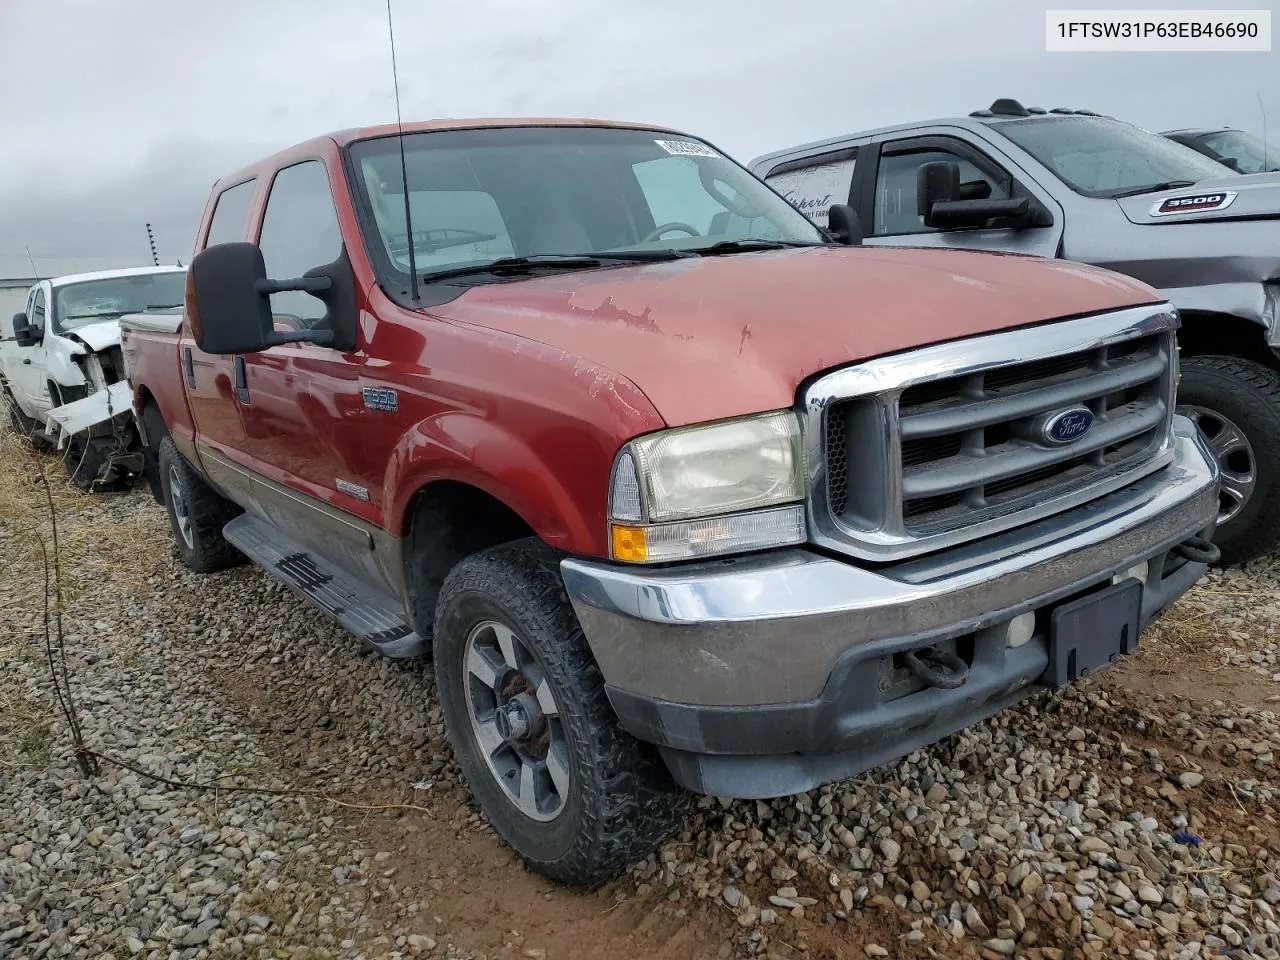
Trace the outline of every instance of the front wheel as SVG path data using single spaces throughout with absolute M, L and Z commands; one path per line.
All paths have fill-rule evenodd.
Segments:
M 1223 564 L 1240 564 L 1280 548 L 1280 374 L 1260 364 L 1230 356 L 1201 356 L 1184 359 L 1177 401 L 1177 411 L 1195 421 L 1218 460 L 1221 476 L 1219 517 L 1214 542 L 1221 548 Z
M 522 540 L 476 554 L 462 561 L 447 577 L 439 596 L 434 629 L 434 662 L 440 699 L 454 752 L 479 804 L 495 829 L 535 871 L 558 881 L 591 887 L 605 881 L 651 852 L 681 824 L 687 805 L 686 795 L 675 786 L 653 748 L 623 732 L 605 694 L 604 683 L 564 591 L 555 554 L 538 540 Z

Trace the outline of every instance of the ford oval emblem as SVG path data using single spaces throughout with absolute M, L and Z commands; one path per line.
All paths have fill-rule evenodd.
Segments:
M 1044 422 L 1041 432 L 1043 440 L 1051 444 L 1064 445 L 1077 441 L 1089 431 L 1095 419 L 1091 410 L 1085 407 L 1076 407 L 1050 415 Z

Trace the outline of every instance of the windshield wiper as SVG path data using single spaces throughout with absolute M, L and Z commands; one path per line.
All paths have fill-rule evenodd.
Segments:
M 149 304 L 144 308 L 147 310 L 175 309 L 184 306 L 183 302 L 173 304 Z
M 591 255 L 566 255 L 553 254 L 543 255 L 503 257 L 492 261 L 462 265 L 422 274 L 422 280 L 427 283 L 484 273 L 498 273 L 527 271 L 533 268 L 544 267 L 571 269 L 581 269 L 600 265 L 600 259 Z
M 1110 195 L 1111 199 L 1117 199 L 1184 187 L 1194 186 L 1197 181 L 1185 180 L 1173 180 L 1135 188 Z
M 789 241 L 747 238 L 742 239 L 721 241 L 704 248 L 700 248 L 696 252 L 703 255 L 710 254 L 728 253 L 826 246 L 832 245 L 821 242 Z
M 70 315 L 65 317 L 60 318 L 63 322 L 72 320 L 101 318 L 120 317 L 127 311 L 112 311 L 110 312 L 94 313 Z
M 536 268 L 585 269 L 606 265 L 607 261 L 622 262 L 660 262 L 697 255 L 686 251 L 676 250 L 653 250 L 627 251 L 623 250 L 584 254 L 551 254 L 505 257 L 483 263 L 467 264 L 423 274 L 422 280 L 428 283 L 486 273 L 496 274 L 526 272 Z

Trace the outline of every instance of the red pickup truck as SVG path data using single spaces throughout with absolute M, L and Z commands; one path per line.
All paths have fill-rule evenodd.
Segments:
M 535 869 L 561 880 L 592 885 L 649 852 L 680 822 L 686 789 L 730 797 L 776 797 L 856 774 L 981 720 L 1038 688 L 1064 685 L 1134 648 L 1140 631 L 1204 572 L 1217 506 L 1215 462 L 1191 423 L 1174 415 L 1177 313 L 1146 285 L 1091 267 L 1017 256 L 859 246 L 856 220 L 842 207 L 823 231 L 710 143 L 673 130 L 589 121 L 449 121 L 349 131 L 303 143 L 217 182 L 202 221 L 180 330 L 126 326 L 124 344 L 137 417 L 183 561 L 206 572 L 249 558 L 389 657 L 434 656 L 438 692 L 458 760 L 490 822 Z

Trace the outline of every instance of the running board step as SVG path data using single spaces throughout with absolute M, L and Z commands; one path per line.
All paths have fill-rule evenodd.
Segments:
M 428 652 L 426 643 L 407 622 L 397 600 L 329 565 L 322 559 L 293 542 L 275 526 L 248 514 L 243 514 L 223 526 L 223 537 L 270 574 L 317 607 L 334 617 L 348 630 L 369 646 L 388 657 L 399 659 L 424 656 Z

